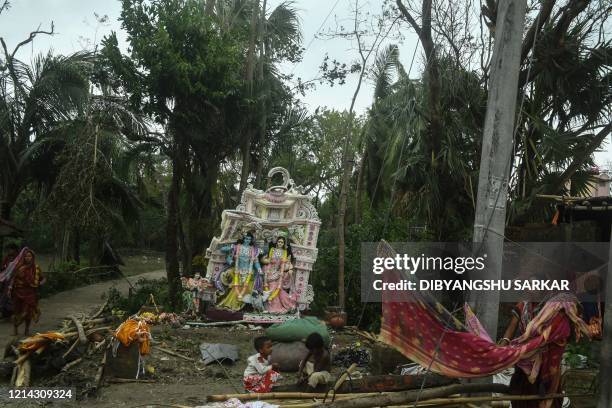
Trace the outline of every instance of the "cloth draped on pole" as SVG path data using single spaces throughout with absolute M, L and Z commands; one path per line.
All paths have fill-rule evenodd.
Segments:
M 455 378 L 470 378 L 490 376 L 516 365 L 521 368 L 532 382 L 538 377 L 558 374 L 544 372 L 550 368 L 558 367 L 562 355 L 562 351 L 573 329 L 578 337 L 582 334 L 590 336 L 587 326 L 578 315 L 577 298 L 571 294 L 559 294 L 549 300 L 527 327 L 525 333 L 506 346 L 497 345 L 486 332 L 476 317 L 466 304 L 466 325 L 459 321 L 427 292 L 408 291 L 408 298 L 401 302 L 386 300 L 383 293 L 383 319 L 381 329 L 381 336 L 386 343 L 394 347 L 408 358 L 436 373 Z M 379 247 L 379 256 L 394 256 L 394 251 L 384 240 Z M 560 354 L 553 350 L 561 350 Z

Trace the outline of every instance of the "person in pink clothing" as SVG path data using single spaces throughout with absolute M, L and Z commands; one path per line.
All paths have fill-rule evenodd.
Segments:
M 264 393 L 271 392 L 273 386 L 281 377 L 278 371 L 278 365 L 270 363 L 270 356 L 272 352 L 272 342 L 267 336 L 262 336 L 254 339 L 254 344 L 255 348 L 258 353 L 251 356 L 247 359 L 247 366 L 244 372 L 243 379 L 243 383 L 246 390 L 251 393 Z

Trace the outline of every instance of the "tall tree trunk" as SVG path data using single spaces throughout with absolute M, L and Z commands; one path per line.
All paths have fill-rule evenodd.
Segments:
M 253 0 L 253 8 L 251 16 L 249 36 L 249 45 L 247 53 L 247 64 L 245 74 L 245 78 L 251 100 L 253 97 L 253 86 L 255 63 L 255 54 L 257 27 L 257 22 L 259 14 L 259 0 Z M 255 112 L 257 108 L 256 103 L 250 102 L 248 128 L 246 132 L 246 136 L 242 144 L 242 165 L 239 189 L 240 194 L 243 192 L 247 185 L 251 165 L 250 161 L 251 151 L 251 142 L 253 138 L 254 132 L 252 128 L 254 124 Z
M 341 182 L 341 190 L 339 199 L 338 222 L 338 301 L 338 306 L 344 311 L 346 301 L 345 298 L 345 240 L 346 214 L 348 197 L 348 190 L 354 163 L 354 155 L 351 142 L 352 140 L 354 124 L 354 105 L 362 84 L 365 72 L 365 63 L 363 63 L 356 88 L 352 98 L 349 113 L 349 122 L 343 148 L 343 157 L 342 155 L 343 170 Z
M 435 45 L 432 34 L 432 0 L 422 0 L 421 15 L 421 24 L 419 25 L 404 5 L 401 0 L 396 0 L 400 12 L 413 28 L 417 34 L 425 52 L 426 63 L 424 77 L 424 83 L 427 94 L 427 132 L 428 154 L 431 158 L 429 170 L 435 175 L 434 180 L 436 180 L 438 193 L 444 191 L 444 178 L 436 162 L 441 149 L 442 129 L 440 105 L 440 82 L 439 63 Z M 442 234 L 443 217 L 442 199 L 434 200 L 434 207 L 429 209 L 429 216 L 427 221 L 430 229 L 439 240 Z
M 176 140 L 172 160 L 172 178 L 168 195 L 167 221 L 166 228 L 166 274 L 169 286 L 169 297 L 172 308 L 176 310 L 180 303 L 180 275 L 178 253 L 178 244 L 177 240 L 179 217 L 179 195 L 181 179 L 181 171 L 182 165 L 178 157 L 178 150 Z
M 260 48 L 260 56 L 258 66 L 258 79 L 260 86 L 264 86 L 264 93 L 261 104 L 262 107 L 261 112 L 259 133 L 257 150 L 258 148 L 258 159 L 256 173 L 255 184 L 257 188 L 261 187 L 263 175 L 263 163 L 265 135 L 267 128 L 267 103 L 269 99 L 269 87 L 267 82 L 264 82 L 264 65 L 266 62 L 266 54 L 265 39 L 266 31 L 265 29 L 267 0 L 263 0 L 258 32 Z

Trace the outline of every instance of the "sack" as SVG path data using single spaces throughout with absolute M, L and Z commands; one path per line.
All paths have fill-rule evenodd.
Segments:
M 279 365 L 279 371 L 286 372 L 297 372 L 299 369 L 299 365 L 302 360 L 306 358 L 308 351 L 304 343 L 300 341 L 288 343 L 274 343 L 272 348 L 271 363 L 275 363 Z
M 283 342 L 303 341 L 313 332 L 319 333 L 323 338 L 325 346 L 329 347 L 331 340 L 326 324 L 314 317 L 309 317 L 291 320 L 285 322 L 272 325 L 266 330 L 266 334 L 272 341 Z

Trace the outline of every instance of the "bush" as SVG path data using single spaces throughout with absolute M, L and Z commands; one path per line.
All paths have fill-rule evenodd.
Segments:
M 143 305 L 148 304 L 153 305 L 149 303 L 151 295 L 153 295 L 156 305 L 165 311 L 171 311 L 168 293 L 168 282 L 166 278 L 156 279 L 148 279 L 142 278 L 135 283 L 134 289 L 130 290 L 130 294 L 126 297 L 114 287 L 109 290 L 106 295 L 111 309 L 115 309 L 125 311 L 128 316 L 137 313 Z
M 386 220 L 387 210 L 370 210 L 366 207 L 360 223 L 349 224 L 346 235 L 345 266 L 345 284 L 346 304 L 345 309 L 349 325 L 356 325 L 376 332 L 380 329 L 381 303 L 361 303 L 361 243 L 366 242 L 376 242 L 383 238 L 390 242 L 409 241 L 421 241 L 428 238 L 421 232 L 415 232 L 409 227 L 413 226 L 409 220 L 392 216 Z M 309 281 L 313 285 L 315 296 L 311 309 L 315 314 L 322 315 L 326 307 L 338 304 L 337 290 L 338 252 L 336 228 L 321 230 L 318 242 L 318 257 Z

